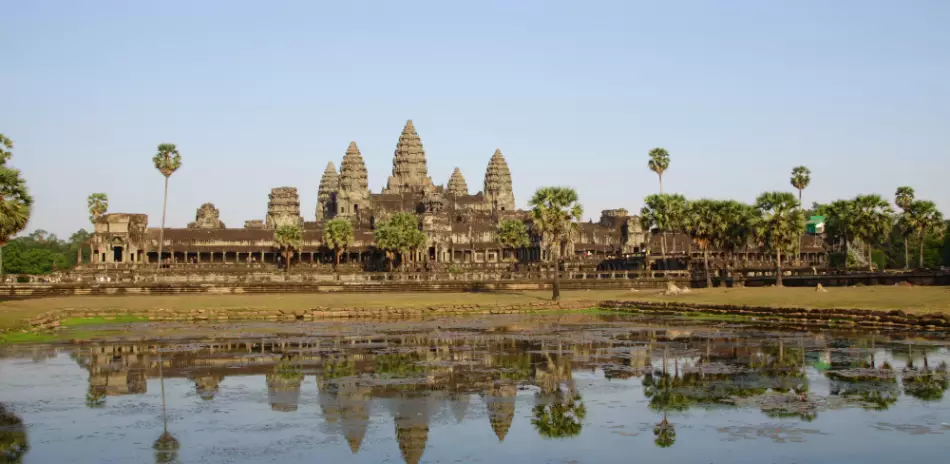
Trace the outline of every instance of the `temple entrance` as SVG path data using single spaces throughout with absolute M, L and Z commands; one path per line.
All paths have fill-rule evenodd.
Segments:
M 123 261 L 124 248 L 121 246 L 113 246 L 113 261 L 118 263 Z

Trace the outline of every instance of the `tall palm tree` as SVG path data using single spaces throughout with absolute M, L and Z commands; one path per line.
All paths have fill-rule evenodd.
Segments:
M 908 209 L 915 199 L 915 192 L 913 188 L 908 186 L 902 186 L 897 188 L 895 195 L 895 203 L 902 210 L 901 219 L 903 219 L 900 224 L 906 224 L 906 218 L 908 214 Z M 901 232 L 903 236 L 904 246 L 904 268 L 909 270 L 909 249 L 908 238 L 913 231 L 902 227 Z
M 89 217 L 90 221 L 93 225 L 93 232 L 95 232 L 95 224 L 98 219 L 108 211 L 108 196 L 104 193 L 91 193 L 87 199 L 87 205 L 90 216 Z M 90 263 L 93 259 L 93 250 L 91 242 L 90 245 Z M 81 250 L 80 254 L 77 263 L 81 263 Z
M 658 147 L 651 150 L 649 153 L 650 160 L 648 162 L 648 167 L 658 175 L 659 185 L 659 193 L 663 194 L 662 177 L 664 173 L 668 168 L 670 163 L 670 156 L 667 150 L 660 147 Z
M 852 201 L 854 214 L 853 235 L 865 242 L 867 249 L 868 266 L 873 268 L 872 251 L 872 243 L 880 241 L 891 228 L 893 223 L 892 218 L 893 211 L 888 203 L 880 195 L 871 194 L 867 195 L 859 195 Z
M 792 169 L 790 184 L 798 190 L 799 207 L 802 208 L 802 192 L 810 183 L 810 170 L 804 166 L 798 166 Z M 799 261 L 801 253 L 801 236 L 799 236 L 796 251 L 796 261 Z
M 11 140 L 0 134 L 0 275 L 3 275 L 2 249 L 11 237 L 23 230 L 26 226 L 31 215 L 33 200 L 29 193 L 26 183 L 19 170 L 6 165 L 7 161 L 11 158 L 13 145 Z
M 290 261 L 295 251 L 299 251 L 302 246 L 302 231 L 300 227 L 292 224 L 280 225 L 275 229 L 274 242 L 281 251 L 285 260 L 285 271 L 289 270 L 290 266 Z
M 727 232 L 729 224 L 727 222 L 727 202 L 707 199 L 701 199 L 696 201 L 689 202 L 686 212 L 686 230 L 692 241 L 698 245 L 703 252 L 704 266 L 704 272 L 706 276 L 706 288 L 712 288 L 711 274 L 709 266 L 709 247 L 717 243 L 722 243 Z
M 161 268 L 163 247 L 164 241 L 164 233 L 167 205 L 167 198 L 169 177 L 181 167 L 182 163 L 182 157 L 174 144 L 163 143 L 158 145 L 157 152 L 152 159 L 154 167 L 165 177 L 164 185 L 163 208 L 159 242 L 157 265 L 159 270 Z
M 578 201 L 578 195 L 574 189 L 567 187 L 541 187 L 536 191 L 529 204 L 532 208 L 531 214 L 534 228 L 542 237 L 555 262 L 552 301 L 558 301 L 560 297 L 560 285 L 559 278 L 561 255 L 561 251 L 581 219 L 584 210 Z
M 684 222 L 686 207 L 688 203 L 684 196 L 677 194 L 654 194 L 645 197 L 644 202 L 645 206 L 641 209 L 641 226 L 647 230 L 658 229 L 661 234 L 661 257 L 664 269 L 668 268 L 666 240 L 667 232 L 681 230 Z
M 798 202 L 792 193 L 784 192 L 767 192 L 760 195 L 755 202 L 761 216 L 758 222 L 757 227 L 764 247 L 769 250 L 774 251 L 776 255 L 776 287 L 782 287 L 782 254 L 793 250 L 797 239 L 805 223 L 803 211 L 799 207 Z
M 943 235 L 946 230 L 946 226 L 943 215 L 932 201 L 917 200 L 912 202 L 908 209 L 908 225 L 916 232 L 919 243 L 919 257 L 918 268 L 924 268 L 924 243 L 928 235 L 933 235 L 939 237 Z
M 340 256 L 353 241 L 354 235 L 352 224 L 348 220 L 341 218 L 337 218 L 327 222 L 324 231 L 324 240 L 329 248 L 334 251 L 335 257 L 334 269 L 340 264 Z

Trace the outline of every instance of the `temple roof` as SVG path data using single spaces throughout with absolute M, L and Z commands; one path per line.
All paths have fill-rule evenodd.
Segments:
M 457 166 L 451 175 L 446 187 L 447 193 L 458 195 L 468 195 L 468 189 L 467 184 L 459 168 Z

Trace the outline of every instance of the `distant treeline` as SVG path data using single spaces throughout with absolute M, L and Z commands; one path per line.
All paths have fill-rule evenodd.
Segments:
M 63 240 L 44 230 L 39 229 L 27 235 L 10 240 L 2 249 L 2 264 L 4 272 L 10 274 L 46 274 L 59 270 L 70 269 L 76 265 L 79 250 L 81 250 L 83 258 L 87 263 L 90 251 L 86 243 L 92 235 L 87 231 L 82 229 L 71 235 L 68 240 Z

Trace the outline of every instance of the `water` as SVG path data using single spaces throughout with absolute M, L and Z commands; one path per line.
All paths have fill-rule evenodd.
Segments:
M 0 359 L 0 462 L 48 463 L 153 462 L 213 463 L 312 462 L 554 462 L 882 462 L 943 462 L 950 449 L 950 411 L 946 367 L 950 354 L 945 343 L 913 334 L 857 334 L 796 332 L 693 322 L 590 315 L 505 316 L 363 323 L 187 325 L 133 325 L 124 340 L 58 346 L 6 347 Z M 153 449 L 165 428 L 178 444 Z M 162 410 L 162 382 L 165 390 L 166 414 Z

